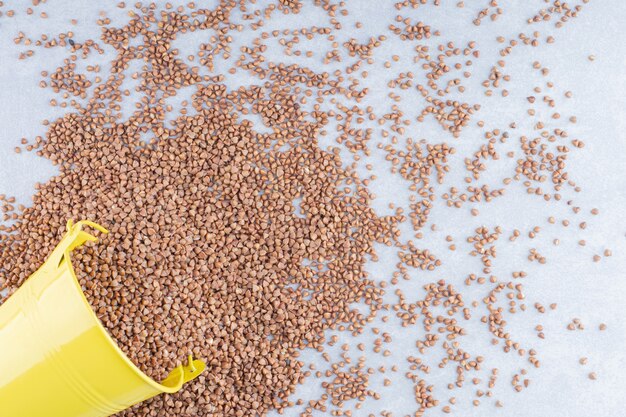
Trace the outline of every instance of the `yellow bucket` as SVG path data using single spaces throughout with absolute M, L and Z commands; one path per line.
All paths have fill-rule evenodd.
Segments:
M 123 353 L 102 326 L 87 301 L 76 278 L 70 259 L 70 251 L 88 241 L 98 241 L 95 237 L 81 229 L 84 224 L 106 233 L 106 229 L 92 222 L 82 221 L 73 225 L 71 221 L 67 225 L 67 233 L 41 268 L 30 277 L 0 308 L 0 415 L 8 417 L 96 417 L 109 416 L 162 393 L 173 393 L 179 391 L 183 384 L 199 376 L 207 366 L 201 361 L 188 358 L 188 363 L 173 370 L 167 378 L 159 384 L 140 371 Z

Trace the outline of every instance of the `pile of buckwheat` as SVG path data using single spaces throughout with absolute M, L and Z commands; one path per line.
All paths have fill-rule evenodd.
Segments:
M 439 1 L 413 0 L 388 4 L 398 13 L 385 33 L 369 33 L 359 21 L 353 30 L 364 30 L 357 40 L 340 21 L 350 13 L 346 2 L 285 0 L 265 2 L 222 0 L 214 7 L 118 3 L 130 20 L 121 26 L 103 14 L 97 23 L 103 28 L 99 40 L 83 39 L 72 31 L 32 38 L 21 31 L 14 40 L 25 49 L 19 57 L 28 60 L 40 48 L 60 48 L 66 56 L 62 67 L 42 71 L 40 85 L 58 94 L 51 104 L 67 109 L 65 116 L 46 122 L 46 136 L 24 141 L 15 151 L 33 151 L 57 165 L 61 173 L 38 187 L 31 207 L 17 206 L 14 198 L 0 195 L 5 224 L 0 225 L 1 288 L 8 289 L 5 300 L 41 265 L 62 236 L 68 219 L 95 221 L 111 231 L 97 242 L 74 251 L 73 260 L 81 285 L 98 317 L 129 358 L 154 379 L 162 379 L 189 354 L 208 362 L 208 370 L 176 395 L 158 397 L 119 414 L 123 416 L 259 416 L 301 405 L 303 417 L 321 411 L 350 416 L 366 401 L 381 395 L 368 387 L 371 375 L 383 375 L 385 387 L 392 384 L 386 376 L 401 367 L 369 366 L 364 356 L 353 360 L 347 344 L 336 362 L 324 350 L 339 341 L 327 331 L 376 334 L 373 352 L 388 357 L 391 336 L 383 326 L 371 328 L 370 322 L 396 320 L 405 328 L 421 328 L 402 366 L 413 387 L 416 417 L 434 406 L 449 414 L 457 397 L 437 398 L 423 355 L 439 346 L 442 357 L 436 367 L 454 366 L 455 379 L 439 388 L 475 390 L 474 407 L 492 396 L 500 370 L 485 367 L 486 358 L 459 343 L 467 333 L 462 323 L 478 316 L 493 344 L 527 364 L 508 380 L 517 392 L 530 386 L 529 371 L 541 365 L 533 345 L 514 340 L 507 327 L 508 315 L 526 312 L 523 269 L 501 277 L 492 271 L 502 240 L 511 244 L 524 233 L 532 240 L 542 232 L 539 225 L 526 232 L 497 225 L 467 229 L 468 256 L 480 258 L 478 269 L 463 279 L 467 287 L 485 286 L 479 298 L 439 277 L 415 284 L 419 299 L 395 286 L 418 270 L 432 273 L 443 263 L 423 239 L 425 229 L 438 230 L 429 218 L 438 199 L 451 210 L 470 207 L 472 216 L 480 216 L 479 206 L 504 197 L 506 189 L 516 184 L 542 200 L 572 205 L 561 193 L 581 191 L 567 171 L 567 154 L 585 146 L 581 140 L 570 138 L 552 99 L 538 85 L 528 92 L 528 117 L 537 117 L 536 106 L 551 120 L 536 120 L 533 137 L 517 133 L 515 121 L 490 130 L 481 119 L 475 123 L 485 132 L 479 148 L 459 157 L 455 143 L 482 107 L 463 100 L 464 87 L 481 52 L 474 40 L 460 46 L 444 39 L 441 30 L 411 16 L 411 10 L 439 6 Z M 370 183 L 377 179 L 368 156 L 380 151 L 392 173 L 407 185 L 408 206 L 390 204 L 391 215 L 380 216 L 373 210 Z M 507 98 L 506 57 L 515 50 L 554 42 L 533 29 L 509 40 L 499 36 L 500 56 L 481 85 L 487 98 L 497 91 Z M 323 9 L 328 25 L 266 31 L 265 25 L 285 15 L 299 14 L 305 6 Z M 359 83 L 370 76 L 368 68 L 382 64 L 390 77 L 381 84 L 395 104 L 379 107 L 367 101 L 369 91 Z M 555 19 L 557 29 L 577 16 L 583 7 L 555 1 L 527 21 L 530 26 Z M 394 247 L 399 262 L 386 278 L 377 280 L 366 272 L 366 262 L 377 261 L 376 244 Z M 402 65 L 398 54 L 383 62 L 373 58 L 391 37 L 410 43 L 412 65 Z M 480 181 L 489 164 L 502 158 L 514 161 L 512 170 L 496 189 Z M 430 119 L 452 142 L 415 140 L 410 130 Z M 186 57 L 173 45 L 180 36 L 203 31 L 207 41 Z M 323 378 L 320 398 L 294 399 L 292 395 L 306 378 Z M 463 158 L 466 171 L 461 185 L 445 183 L 451 158 Z M 507 11 L 490 0 L 472 21 L 485 25 Z M 305 348 L 319 351 L 331 368 L 322 372 L 299 358 Z M 185 88 L 194 92 L 177 115 L 168 100 Z M 315 59 L 330 67 L 323 73 L 293 62 L 293 57 Z M 111 66 L 106 70 L 88 60 L 112 47 Z M 401 99 L 408 91 L 422 101 L 419 108 L 404 109 Z M 233 89 L 227 81 L 240 73 L 256 82 Z M 271 49 L 281 50 L 287 62 L 274 61 L 265 55 Z M 123 115 L 122 102 L 137 97 L 133 113 Z M 527 260 L 547 263 L 537 248 L 531 248 Z M 329 46 L 321 55 L 306 45 L 322 41 Z M 255 38 L 236 48 L 234 42 L 249 31 Z M 445 237 L 448 250 L 458 250 L 453 236 Z M 536 61 L 531 67 L 547 77 L 549 71 Z M 31 16 L 44 1 L 35 1 L 25 12 Z M 400 227 L 407 223 L 411 237 L 401 238 Z M 547 309 L 537 301 L 533 310 L 542 315 Z M 537 338 L 545 338 L 543 326 L 536 324 Z M 4 17 L 14 17 L 15 10 L 3 10 Z M 137 61 L 142 65 L 139 71 L 128 70 Z M 126 87 L 128 80 L 138 84 L 134 91 Z M 582 330 L 580 320 L 567 327 Z M 331 137 L 335 146 L 321 146 Z M 519 141 L 515 152 L 508 144 Z

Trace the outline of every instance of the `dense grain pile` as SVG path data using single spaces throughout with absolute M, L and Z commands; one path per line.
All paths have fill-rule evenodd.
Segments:
M 82 286 L 101 320 L 129 356 L 157 380 L 189 353 L 209 361 L 210 371 L 186 392 L 198 398 L 187 415 L 206 415 L 213 410 L 221 414 L 242 415 L 280 407 L 300 377 L 296 349 L 318 345 L 324 329 L 337 323 L 349 323 L 351 329 L 364 324 L 364 318 L 350 313 L 350 304 L 359 300 L 376 304 L 377 291 L 365 277 L 362 267 L 374 241 L 384 238 L 386 226 L 368 207 L 369 196 L 353 173 L 342 168 L 338 157 L 317 148 L 314 126 L 293 116 L 297 128 L 311 133 L 306 139 L 289 138 L 286 129 L 273 136 L 254 133 L 247 122 L 240 123 L 230 104 L 200 110 L 197 115 L 179 118 L 170 138 L 152 147 L 141 147 L 122 124 L 101 130 L 102 121 L 70 113 L 50 126 L 42 151 L 47 158 L 63 162 L 63 173 L 41 187 L 34 199 L 34 205 L 21 215 L 13 233 L 2 235 L 0 262 L 9 273 L 9 285 L 18 285 L 40 264 L 61 235 L 59 230 L 49 230 L 49 225 L 63 225 L 65 219 L 91 219 L 108 227 L 111 232 L 102 242 L 74 255 Z M 271 112 L 281 100 L 276 96 L 270 105 L 250 92 L 237 92 L 228 99 L 248 101 L 260 113 Z M 181 407 L 170 398 L 164 409 L 181 416 Z M 271 149 L 272 143 L 293 141 L 279 151 Z M 300 199 L 301 216 L 295 213 L 295 199 Z M 198 94 L 196 104 L 200 108 L 206 97 Z
M 469 269 L 464 277 L 440 277 L 444 256 L 429 249 L 440 228 L 430 220 L 439 199 L 449 211 L 469 208 L 470 216 L 480 216 L 479 206 L 503 199 L 521 182 L 526 193 L 556 205 L 563 200 L 578 215 L 570 195 L 581 190 L 568 174 L 567 155 L 585 144 L 567 133 L 576 116 L 563 120 L 555 110 L 554 83 L 533 87 L 524 102 L 532 105 L 522 117 L 533 125 L 522 132 L 515 121 L 489 128 L 479 119 L 478 145 L 461 155 L 457 144 L 482 109 L 475 98 L 464 96 L 471 83 L 474 62 L 482 57 L 475 41 L 468 38 L 461 43 L 445 40 L 445 28 L 431 27 L 423 10 L 441 5 L 439 1 L 411 0 L 395 3 L 384 33 L 376 33 L 356 21 L 352 33 L 341 20 L 350 15 L 346 2 L 281 0 L 264 3 L 222 0 L 214 7 L 119 3 L 130 19 L 120 26 L 100 13 L 101 39 L 81 39 L 72 30 L 36 38 L 19 31 L 14 44 L 25 47 L 64 48 L 63 65 L 42 73 L 40 85 L 58 94 L 51 105 L 73 110 L 46 124 L 46 135 L 20 144 L 59 165 L 60 175 L 39 186 L 31 207 L 16 206 L 15 198 L 0 196 L 0 206 L 11 225 L 0 225 L 0 286 L 12 292 L 39 266 L 61 237 L 67 220 L 91 219 L 111 230 L 99 243 L 76 250 L 73 259 L 83 288 L 96 313 L 126 354 L 148 374 L 160 380 L 189 354 L 208 362 L 208 371 L 177 395 L 159 397 L 120 414 L 126 416 L 259 416 L 296 405 L 304 417 L 319 411 L 348 416 L 368 409 L 364 402 L 382 398 L 370 385 L 378 376 L 388 388 L 399 375 L 410 383 L 417 417 L 438 406 L 442 412 L 462 411 L 454 391 L 465 388 L 473 407 L 493 397 L 500 370 L 467 339 L 466 322 L 478 321 L 491 345 L 498 345 L 516 369 L 508 379 L 513 390 L 520 392 L 530 385 L 529 369 L 540 367 L 534 339 L 515 340 L 509 321 L 513 314 L 526 314 L 525 270 L 503 272 L 497 249 L 523 239 L 540 239 L 540 225 L 525 231 L 484 218 L 487 225 L 466 228 L 457 241 Z M 508 39 L 498 36 L 500 59 L 478 83 L 479 96 L 508 95 L 505 57 L 519 49 L 555 42 L 535 31 Z M 369 188 L 379 172 L 390 169 L 390 177 L 406 185 L 407 202 L 389 203 L 392 216 L 378 216 L 371 207 L 375 197 Z M 264 31 L 264 26 L 310 7 L 323 9 L 323 25 Z M 556 1 L 523 23 L 535 25 L 559 17 L 558 29 L 583 9 Z M 371 278 L 365 270 L 366 261 L 378 259 L 373 247 L 379 242 L 390 246 L 395 267 Z M 355 338 L 374 334 L 372 347 L 355 341 L 358 359 L 347 342 L 336 359 L 330 355 L 339 338 L 328 330 L 344 331 Z M 383 367 L 379 359 L 392 357 L 392 325 L 396 324 L 412 342 L 400 348 L 404 359 Z M 472 18 L 475 25 L 487 26 L 505 12 L 496 1 L 486 1 Z M 322 381 L 320 398 L 293 399 L 297 384 L 312 376 Z M 180 37 L 200 32 L 204 40 L 186 57 L 174 46 Z M 325 372 L 300 358 L 305 347 L 317 351 L 328 366 Z M 543 247 L 532 242 L 521 259 L 544 265 Z M 407 56 L 387 55 L 390 39 L 409 44 Z M 486 183 L 494 163 L 509 162 L 507 175 Z M 185 89 L 193 92 L 178 113 L 168 100 Z M 113 48 L 108 73 L 90 59 Z M 538 339 L 545 339 L 545 328 L 533 317 L 523 316 Z M 437 131 L 432 140 L 420 139 L 420 126 L 432 122 Z M 368 81 L 369 72 L 382 64 L 389 79 Z M 458 185 L 447 179 L 455 161 L 462 171 Z M 392 104 L 367 101 L 381 89 Z M 305 57 L 328 68 L 321 72 L 304 65 Z M 457 240 L 446 234 L 444 246 L 456 252 Z M 531 67 L 547 77 L 549 71 L 536 61 Z M 135 106 L 131 115 L 121 110 L 130 98 Z M 451 378 L 431 375 L 449 366 Z M 574 319 L 567 329 L 583 330 L 580 319 Z M 415 280 L 411 291 L 401 290 L 402 282 Z M 544 315 L 547 310 L 537 301 L 533 312 Z M 19 55 L 25 60 L 35 53 L 30 48 Z M 281 50 L 286 62 L 269 57 Z M 371 155 L 379 155 L 379 166 L 372 165 Z M 240 77 L 251 82 L 229 86 Z M 322 147 L 330 138 L 338 147 Z
M 45 138 L 35 145 L 43 156 L 60 165 L 63 173 L 40 187 L 33 204 L 0 239 L 0 263 L 8 273 L 6 285 L 14 289 L 36 269 L 57 242 L 66 219 L 91 219 L 111 229 L 98 245 L 76 252 L 75 261 L 85 293 L 100 319 L 130 358 L 154 378 L 161 379 L 189 353 L 208 362 L 210 370 L 180 396 L 196 398 L 191 404 L 173 398 L 159 398 L 128 415 L 149 415 L 163 409 L 171 415 L 249 415 L 288 405 L 287 398 L 301 378 L 297 349 L 319 346 L 324 330 L 342 323 L 355 332 L 365 324 L 365 316 L 351 311 L 351 304 L 362 300 L 376 308 L 380 293 L 364 275 L 365 256 L 373 255 L 372 244 L 389 235 L 389 222 L 379 219 L 368 206 L 370 196 L 353 170 L 343 168 L 338 155 L 320 150 L 316 138 L 323 121 L 306 120 L 291 97 L 289 83 L 313 82 L 324 86 L 325 80 L 315 81 L 315 74 L 291 74 L 289 70 L 276 69 L 280 80 L 229 93 L 224 84 L 200 78 L 174 58 L 168 59 L 162 52 L 184 23 L 165 28 L 161 40 L 144 52 L 142 47 L 130 51 L 148 60 L 155 70 L 141 72 L 141 91 L 157 105 L 140 109 L 127 121 L 114 120 L 105 109 L 115 107 L 123 95 L 119 88 L 123 76 L 116 69 L 127 64 L 129 56 L 114 61 L 112 77 L 98 86 L 87 107 L 53 122 Z M 175 128 L 164 127 L 162 101 L 155 96 L 175 94 L 178 87 L 197 84 L 192 104 L 196 114 L 175 119 Z M 148 35 L 149 12 L 144 20 L 137 18 L 123 30 L 106 30 L 102 39 L 123 49 L 119 42 L 134 31 Z M 85 85 L 78 85 L 73 71 L 55 71 L 51 87 L 82 95 Z M 247 107 L 274 130 L 271 134 L 257 134 L 249 123 L 238 116 Z M 139 137 L 148 122 L 156 137 L 147 144 Z M 174 13 L 160 16 L 165 21 L 177 19 Z

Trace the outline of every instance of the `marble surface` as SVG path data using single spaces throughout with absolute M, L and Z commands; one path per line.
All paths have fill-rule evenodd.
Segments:
M 422 284 L 443 278 L 460 287 L 468 300 L 481 300 L 481 289 L 464 289 L 462 283 L 468 273 L 480 271 L 480 261 L 466 254 L 472 249 L 464 240 L 478 225 L 504 226 L 503 242 L 515 227 L 524 232 L 539 224 L 543 230 L 535 241 L 522 236 L 518 243 L 499 245 L 496 272 L 503 275 L 522 268 L 530 274 L 524 281 L 527 304 L 558 302 L 558 310 L 541 315 L 533 311 L 510 319 L 510 331 L 537 351 L 543 366 L 531 370 L 526 360 L 492 346 L 487 328 L 476 319 L 466 324 L 468 333 L 462 345 L 473 353 L 486 355 L 486 368 L 499 367 L 501 376 L 492 398 L 481 398 L 481 407 L 472 407 L 474 389 L 470 385 L 449 395 L 444 384 L 453 378 L 454 368 L 433 369 L 427 380 L 436 386 L 435 395 L 444 401 L 452 394 L 459 398 L 452 415 L 471 417 L 613 417 L 626 416 L 626 186 L 626 20 L 626 3 L 622 0 L 592 0 L 576 18 L 557 31 L 552 24 L 537 26 L 543 37 L 554 35 L 557 42 L 537 48 L 520 48 L 507 58 L 507 70 L 512 76 L 509 97 L 485 97 L 480 84 L 497 58 L 497 35 L 509 37 L 528 30 L 525 20 L 546 4 L 542 1 L 501 2 L 504 13 L 495 23 L 486 19 L 479 28 L 471 23 L 473 16 L 489 2 L 471 0 L 460 10 L 454 0 L 439 8 L 425 7 L 410 13 L 442 31 L 442 39 L 478 42 L 482 57 L 471 70 L 475 75 L 465 99 L 482 104 L 480 112 L 456 140 L 433 123 L 414 124 L 406 136 L 452 142 L 457 149 L 446 184 L 461 184 L 464 175 L 463 156 L 473 152 L 481 143 L 483 130 L 474 121 L 484 119 L 486 127 L 506 129 L 513 120 L 521 126 L 511 134 L 513 148 L 521 134 L 530 132 L 526 98 L 532 87 L 554 81 L 553 95 L 563 116 L 576 115 L 579 122 L 568 128 L 571 137 L 585 140 L 585 149 L 572 153 L 568 161 L 572 177 L 583 189 L 572 197 L 582 213 L 576 216 L 566 204 L 547 204 L 537 197 L 527 195 L 521 183 L 510 187 L 504 197 L 480 208 L 480 216 L 470 216 L 469 207 L 449 209 L 439 200 L 428 223 L 437 225 L 437 231 L 425 230 L 424 244 L 442 258 L 443 266 L 434 272 L 411 271 L 411 280 L 399 285 L 406 294 L 420 294 Z M 46 20 L 24 15 L 0 19 L 0 193 L 16 196 L 19 202 L 28 205 L 36 182 L 45 181 L 58 171 L 50 162 L 29 152 L 13 153 L 21 138 L 45 134 L 41 121 L 63 115 L 63 109 L 48 106 L 55 94 L 38 86 L 41 71 L 61 66 L 64 55 L 55 50 L 38 50 L 31 59 L 20 61 L 16 56 L 27 48 L 15 45 L 13 39 L 20 30 L 33 37 L 38 34 L 73 30 L 78 38 L 97 38 L 99 29 L 94 23 L 103 8 L 112 18 L 127 18 L 113 3 L 55 0 L 39 8 L 51 16 Z M 411 386 L 402 369 L 397 374 L 373 375 L 370 387 L 381 394 L 380 401 L 369 399 L 352 415 L 363 416 L 385 410 L 401 416 L 416 410 Z M 372 184 L 377 212 L 389 215 L 388 202 L 406 205 L 408 194 L 406 182 L 391 174 L 383 155 L 374 152 L 368 162 L 374 164 L 379 179 Z M 365 30 L 350 35 L 367 39 L 367 33 L 383 34 L 397 13 L 390 1 L 350 1 L 350 19 L 362 21 Z M 391 319 L 384 329 L 392 335 L 390 358 L 366 352 L 370 367 L 404 362 L 406 355 L 418 355 L 414 341 L 424 334 L 420 327 L 404 329 Z M 380 64 L 369 69 L 370 99 L 380 109 L 392 106 L 384 85 L 389 77 Z M 367 264 L 373 279 L 387 280 L 397 261 L 394 251 L 379 247 L 380 261 Z M 303 21 L 318 24 L 328 18 L 308 5 L 300 15 L 277 20 L 271 26 L 284 28 Z M 511 375 L 523 368 L 529 369 L 530 386 L 521 393 L 515 393 L 510 384 Z M 377 62 L 388 60 L 395 54 L 403 54 L 405 46 L 393 40 L 375 52 Z M 486 177 L 493 184 L 512 173 L 511 161 L 505 161 L 490 169 Z M 294 398 L 318 398 L 322 390 L 313 378 L 299 388 Z M 545 266 L 527 262 L 526 254 L 534 246 L 549 260 Z M 549 215 L 571 219 L 573 226 L 566 228 L 545 222 Z M 585 331 L 567 332 L 566 324 L 576 316 L 586 325 Z M 324 370 L 327 365 L 318 354 L 304 352 L 302 357 Z M 233 86 L 254 82 L 241 72 L 227 81 Z M 591 256 L 609 247 L 614 255 L 594 264 Z M 531 69 L 534 60 L 551 69 L 548 78 Z M 445 235 L 453 236 L 459 247 L 455 253 L 448 250 Z M 534 326 L 541 323 L 545 327 L 546 340 L 537 339 Z M 177 41 L 182 48 L 199 40 L 195 34 Z M 366 344 L 377 337 L 368 330 L 358 339 Z M 428 412 L 427 416 L 444 415 L 439 407 Z M 574 98 L 564 101 L 562 93 L 571 89 Z M 319 70 L 325 69 L 319 59 L 309 64 Z M 77 27 L 68 26 L 71 16 L 80 20 Z M 381 385 L 385 376 L 394 382 L 389 388 Z M 575 226 L 582 220 L 589 222 L 585 231 Z M 339 341 L 353 341 L 350 336 L 338 333 Z M 93 58 L 106 66 L 108 55 Z M 586 377 L 592 370 L 599 376 L 594 382 Z M 581 366 L 577 359 L 588 356 L 588 365 Z M 600 216 L 588 215 L 591 208 L 599 208 Z M 597 329 L 600 322 L 609 326 L 603 333 Z M 584 238 L 588 244 L 582 248 L 576 242 Z M 494 407 L 496 398 L 504 404 L 503 408 Z M 554 237 L 561 240 L 559 247 L 552 244 Z M 298 407 L 285 414 L 297 416 Z M 332 134 L 321 142 L 333 143 Z M 391 290 L 387 300 L 395 300 Z

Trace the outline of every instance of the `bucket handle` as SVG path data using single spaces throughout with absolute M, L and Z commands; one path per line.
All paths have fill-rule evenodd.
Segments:
M 180 390 L 183 384 L 197 378 L 206 368 L 206 364 L 200 360 L 194 360 L 192 355 L 188 355 L 188 363 L 185 365 L 181 365 L 174 369 L 160 384 L 175 391 Z
M 108 230 L 97 223 L 86 220 L 82 220 L 74 224 L 72 220 L 68 220 L 66 227 L 66 233 L 43 266 L 43 268 L 47 270 L 59 268 L 64 260 L 68 258 L 71 251 L 87 242 L 87 241 L 94 242 L 98 241 L 98 238 L 82 230 L 83 225 L 91 227 L 103 233 L 107 234 Z

